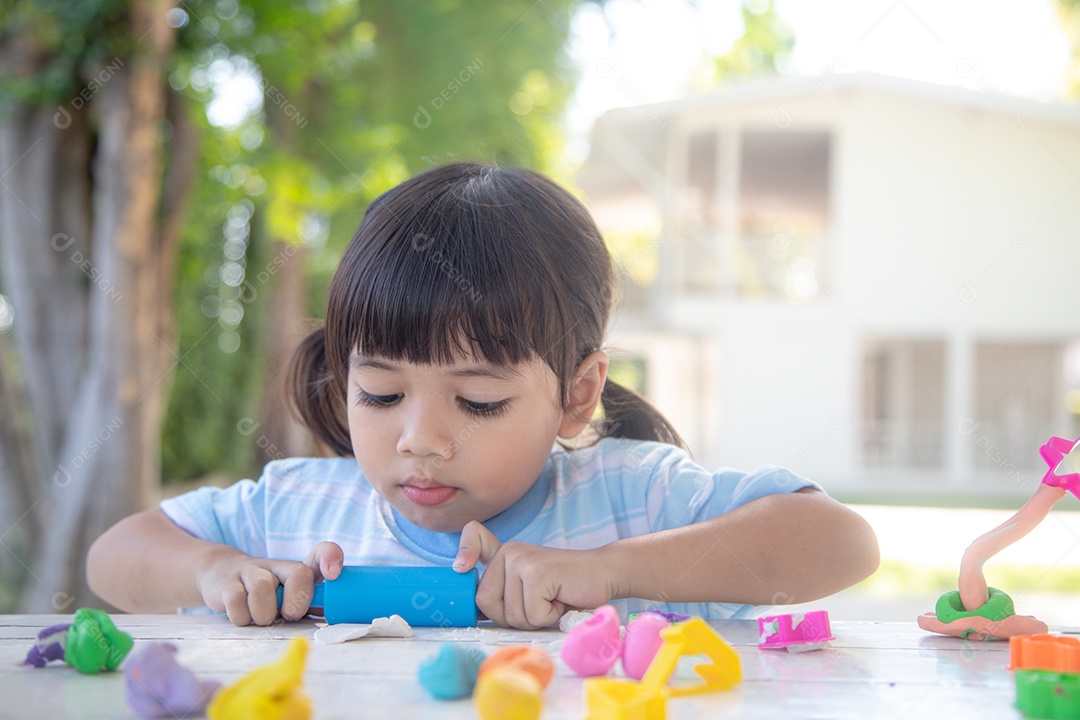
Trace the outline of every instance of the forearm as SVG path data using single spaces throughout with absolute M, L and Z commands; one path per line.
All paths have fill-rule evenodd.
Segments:
M 879 560 L 877 541 L 870 526 L 859 515 L 823 494 L 812 490 L 764 497 L 716 518 L 689 526 L 621 540 L 602 548 L 618 580 L 618 597 L 631 597 L 663 602 L 724 602 L 758 604 L 785 604 L 811 601 L 839 591 L 869 576 L 877 567 Z
M 170 612 L 180 607 L 202 606 L 204 602 L 197 586 L 198 572 L 215 560 L 228 555 L 244 555 L 240 551 L 230 547 L 197 539 L 176 525 L 157 508 L 127 517 L 109 529 L 91 546 L 87 559 L 87 578 L 89 586 L 100 597 L 123 611 L 149 613 Z

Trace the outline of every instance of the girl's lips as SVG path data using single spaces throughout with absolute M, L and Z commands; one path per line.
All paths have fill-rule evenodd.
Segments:
M 428 507 L 441 505 L 449 501 L 458 492 L 458 488 L 440 485 L 436 485 L 429 487 L 422 487 L 415 485 L 406 484 L 402 486 L 402 491 L 406 498 L 417 505 Z

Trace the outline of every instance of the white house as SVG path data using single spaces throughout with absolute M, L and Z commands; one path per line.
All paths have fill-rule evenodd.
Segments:
M 1007 97 L 994 90 L 963 90 L 868 74 L 832 75 L 827 72 L 815 78 L 760 81 L 668 103 L 613 110 L 598 120 L 580 186 L 621 263 L 622 301 L 610 331 L 612 345 L 623 350 L 620 373 L 637 373 L 646 393 L 682 431 L 696 457 L 707 466 L 788 465 L 847 499 L 915 501 L 1029 496 L 1046 470 L 1037 450 L 1052 434 L 1075 439 L 1080 432 L 1080 107 Z

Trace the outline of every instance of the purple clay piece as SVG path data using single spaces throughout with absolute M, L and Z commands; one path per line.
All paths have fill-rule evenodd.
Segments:
M 209 701 L 220 687 L 220 683 L 198 680 L 192 672 L 179 664 L 175 658 L 177 648 L 172 643 L 154 643 L 146 644 L 126 659 L 122 666 L 125 677 L 126 695 L 129 706 L 140 716 L 146 718 L 173 717 L 178 718 L 202 716 Z
M 71 627 L 71 623 L 62 623 L 45 628 L 38 633 L 35 645 L 30 649 L 23 664 L 41 668 L 45 667 L 48 662 L 55 660 L 63 660 L 64 656 L 67 631 Z
M 691 619 L 691 615 L 680 613 L 651 610 L 644 611 L 645 612 L 659 615 L 672 623 L 684 622 Z

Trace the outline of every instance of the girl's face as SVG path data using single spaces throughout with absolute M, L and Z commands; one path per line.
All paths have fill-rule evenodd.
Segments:
M 558 378 L 539 358 L 513 366 L 495 366 L 467 357 L 452 365 L 422 365 L 352 354 L 348 384 L 348 419 L 355 458 L 373 487 L 413 524 L 438 532 L 458 532 L 471 520 L 485 521 L 511 506 L 529 490 L 544 468 L 565 415 L 558 404 Z

